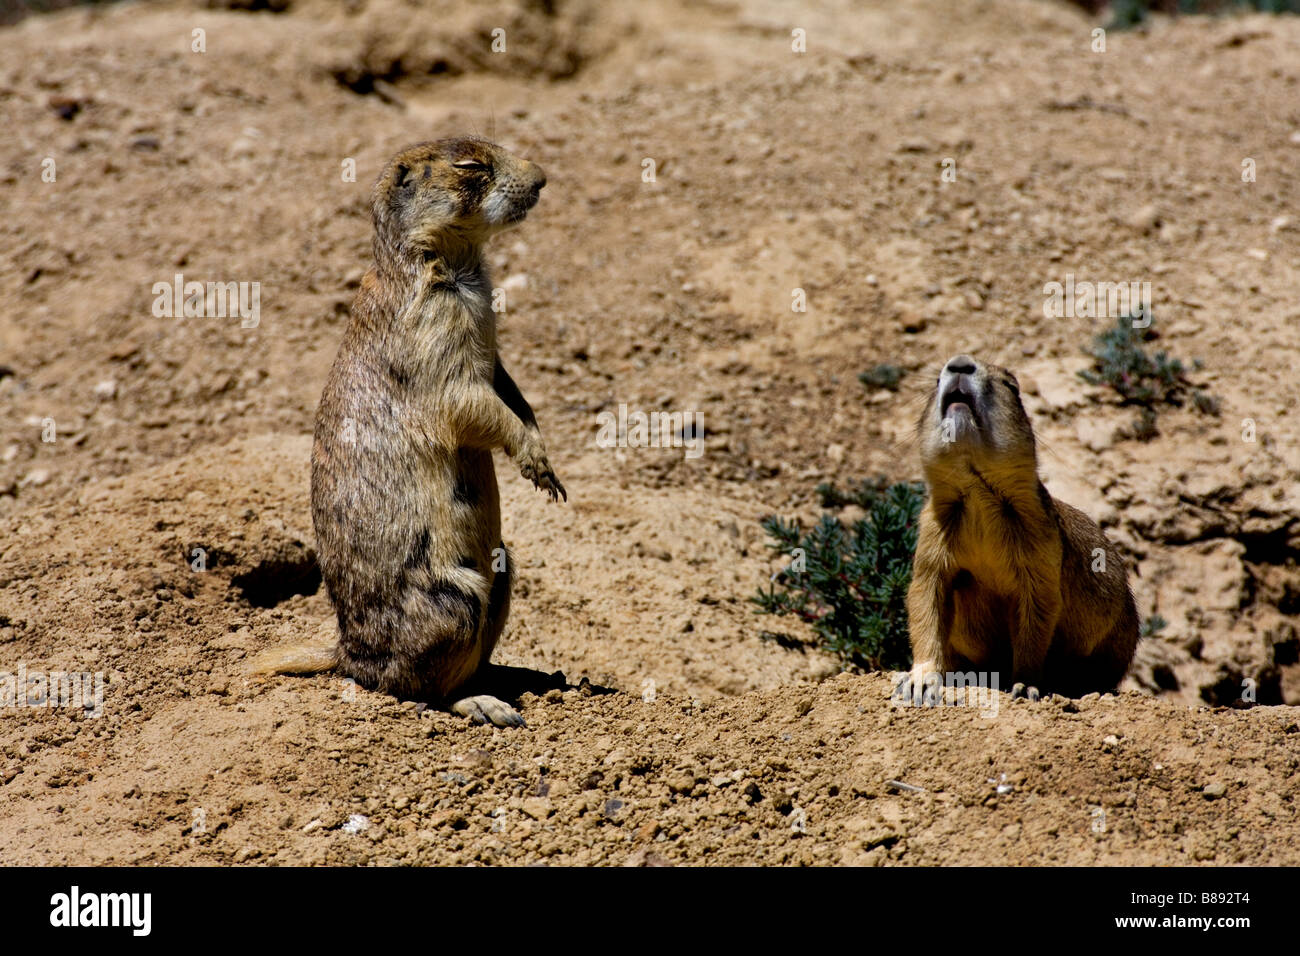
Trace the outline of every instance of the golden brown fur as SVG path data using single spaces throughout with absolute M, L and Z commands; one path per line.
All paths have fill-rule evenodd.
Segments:
M 403 697 L 442 702 L 474 719 L 504 725 L 522 723 L 514 709 L 490 695 L 463 696 L 468 684 L 488 661 L 507 617 L 513 569 L 500 536 L 500 507 L 492 451 L 503 448 L 528 479 L 557 499 L 565 491 L 552 470 L 533 411 L 499 361 L 489 279 L 481 248 L 490 235 L 524 219 L 546 181 L 540 168 L 480 139 L 451 139 L 409 147 L 392 159 L 373 187 L 374 265 L 364 277 L 318 410 L 312 457 L 312 510 L 323 577 L 336 610 L 340 637 L 336 648 L 284 648 L 265 655 L 256 668 L 266 673 L 337 669 L 364 686 Z
M 929 496 L 921 516 L 908 608 L 913 659 L 912 686 L 918 688 L 926 672 L 998 671 L 1004 685 L 1021 684 L 1030 696 L 1052 691 L 1074 696 L 1113 689 L 1126 673 L 1138 641 L 1138 619 L 1123 560 L 1095 522 L 1075 508 L 1052 498 L 1037 477 L 1035 438 L 1012 372 L 960 355 L 946 363 L 919 422 L 919 442 Z

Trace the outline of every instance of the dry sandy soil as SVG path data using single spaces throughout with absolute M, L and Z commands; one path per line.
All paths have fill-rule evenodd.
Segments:
M 1300 161 L 1300 20 L 1264 17 L 1163 21 L 1090 50 L 1092 21 L 1073 7 L 1037 0 L 677 4 L 283 0 L 257 12 L 180 2 L 73 9 L 0 29 L 0 189 L 0 672 L 102 671 L 106 682 L 102 717 L 63 708 L 7 708 L 0 723 L 0 859 L 29 863 L 1185 863 L 1300 864 L 1300 570 L 1300 426 L 1295 418 Z M 412 141 L 468 131 L 486 134 L 545 166 L 550 182 L 530 220 L 491 249 L 495 278 L 510 291 L 501 331 L 503 358 L 538 412 L 570 503 L 553 506 L 502 463 L 505 533 L 521 564 L 514 614 L 496 660 L 518 668 L 526 730 L 493 730 L 350 687 L 336 677 L 248 679 L 248 655 L 331 627 L 312 549 L 307 468 L 313 410 L 369 252 L 368 186 L 388 155 Z M 1020 370 L 1051 491 L 1100 518 L 1130 557 L 1141 614 L 1165 617 L 1118 696 L 929 710 L 891 708 L 885 675 L 840 673 L 797 622 L 757 617 L 747 600 L 776 567 L 757 521 L 767 513 L 816 518 L 818 481 L 918 475 L 909 429 L 936 365 L 962 349 Z M 1194 377 L 1221 400 L 1220 416 L 1170 409 L 1150 442 L 1124 436 L 1133 413 L 1077 379 L 1084 347 L 1110 320 L 1043 317 L 1044 283 L 1079 279 L 1151 281 L 1162 348 L 1205 363 Z M 706 451 L 597 448 L 597 413 L 620 405 L 701 413 Z M 153 285 L 180 273 L 190 280 L 260 282 L 260 320 L 155 317 Z M 899 393 L 863 389 L 856 373 L 886 361 L 910 370 Z M 791 29 L 806 29 L 807 53 L 791 51 Z M 494 27 L 506 29 L 506 53 L 490 52 Z M 806 290 L 807 313 L 791 311 L 793 288 Z

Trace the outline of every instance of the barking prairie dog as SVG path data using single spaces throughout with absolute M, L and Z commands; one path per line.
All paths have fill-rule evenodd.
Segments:
M 567 494 L 551 467 L 535 415 L 498 358 L 491 286 L 482 253 L 487 238 L 525 219 L 547 181 L 540 167 L 479 139 L 448 139 L 408 147 L 390 160 L 372 190 L 374 264 L 364 276 L 317 412 L 312 457 L 311 503 L 319 563 L 337 618 L 339 637 L 335 645 L 274 648 L 259 657 L 252 670 L 261 673 L 307 673 L 335 670 L 366 687 L 401 697 L 443 704 L 475 721 L 505 726 L 523 724 L 516 710 L 494 696 L 465 693 L 494 650 L 508 614 L 513 568 L 500 535 L 500 505 L 492 452 L 502 448 L 533 483 L 555 500 Z
M 1052 497 L 1038 478 L 1035 437 L 1013 373 L 959 354 L 945 364 L 919 421 L 918 435 L 928 496 L 922 512 L 907 604 L 913 660 L 910 693 L 917 694 L 928 672 L 998 671 L 1013 693 L 1059 692 L 1069 696 L 1114 689 L 1129 668 L 1139 636 L 1138 618 L 1123 559 L 1097 524 L 1081 511 Z

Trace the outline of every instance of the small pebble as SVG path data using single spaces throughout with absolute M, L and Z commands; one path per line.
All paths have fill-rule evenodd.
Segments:
M 359 834 L 368 828 L 370 821 L 366 816 L 359 814 L 352 814 L 341 828 L 344 832 L 351 834 Z

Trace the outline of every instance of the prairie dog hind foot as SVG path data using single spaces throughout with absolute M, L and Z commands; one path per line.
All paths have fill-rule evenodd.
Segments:
M 528 727 L 523 717 L 511 706 L 498 698 L 488 695 L 476 695 L 462 698 L 451 703 L 448 709 L 453 713 L 466 717 L 476 724 L 490 724 L 497 727 Z

